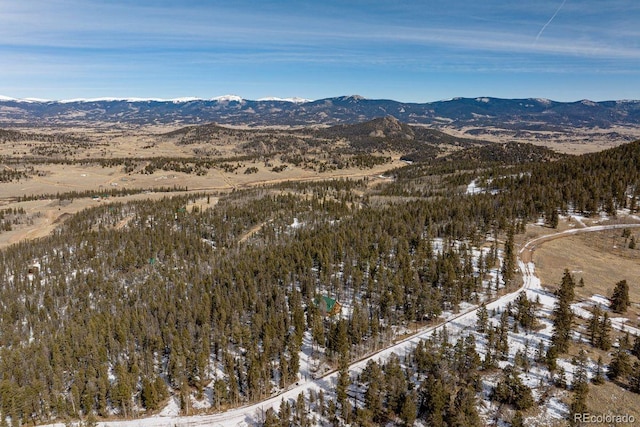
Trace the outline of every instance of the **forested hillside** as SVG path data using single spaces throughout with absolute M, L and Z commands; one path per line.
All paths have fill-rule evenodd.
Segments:
M 309 337 L 318 363 L 314 375 L 337 369 L 448 312 L 456 312 L 464 304 L 479 304 L 517 286 L 514 239 L 526 224 L 570 210 L 593 214 L 603 211 L 613 216 L 620 207 L 635 211 L 640 189 L 640 141 L 600 153 L 578 157 L 557 157 L 545 152 L 523 155 L 523 147 L 516 147 L 512 163 L 498 166 L 491 155 L 477 160 L 463 156 L 412 164 L 393 172 L 394 181 L 373 186 L 366 180 L 338 180 L 309 183 L 287 183 L 226 194 L 202 208 L 188 206 L 190 202 L 207 194 L 193 194 L 150 202 L 114 203 L 87 209 L 67 220 L 52 236 L 11 246 L 0 254 L 0 414 L 16 425 L 88 417 L 133 416 L 154 413 L 174 395 L 185 413 L 210 395 L 211 401 L 199 409 L 218 410 L 261 400 L 300 380 L 302 345 Z M 478 385 L 475 375 L 480 368 L 471 338 L 454 351 L 435 340 L 417 349 L 409 363 L 419 366 L 419 379 L 429 378 L 431 387 L 442 387 L 449 370 L 464 373 L 447 393 L 460 405 L 473 406 Z M 396 394 L 386 400 L 385 409 L 370 413 L 373 422 L 415 415 L 430 423 L 442 402 L 419 402 L 407 384 L 398 379 Z M 321 297 L 337 300 L 342 308 L 338 313 L 329 313 Z M 364 379 L 370 384 L 378 382 L 380 367 L 370 366 Z M 392 378 L 405 378 L 392 362 L 381 369 Z M 339 415 L 344 421 L 353 415 L 339 395 Z M 458 425 L 477 424 L 477 414 L 470 410 L 462 419 Z M 430 354 L 443 354 L 449 362 L 436 362 Z M 518 381 L 506 376 L 507 388 Z M 473 180 L 478 191 L 466 191 Z

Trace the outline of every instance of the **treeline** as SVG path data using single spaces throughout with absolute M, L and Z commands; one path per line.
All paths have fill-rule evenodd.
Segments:
M 10 169 L 4 169 L 0 171 L 0 183 L 7 183 L 27 178 L 27 174 L 23 171 L 14 170 Z
M 391 162 L 391 157 L 359 153 L 353 154 L 346 152 L 340 154 L 333 153 L 330 159 L 322 160 L 316 155 L 288 154 L 282 154 L 280 158 L 282 162 L 292 164 L 298 167 L 323 172 L 330 170 L 338 170 L 356 167 L 360 169 L 369 169 L 373 167 Z
M 86 138 L 81 138 L 75 135 L 58 133 L 52 134 L 45 134 L 19 131 L 4 129 L 0 129 L 0 143 L 30 141 L 34 141 L 52 143 L 60 143 L 80 145 L 94 144 L 87 142 Z
M 640 140 L 598 153 L 567 157 L 554 161 L 536 162 L 514 166 L 504 166 L 496 167 L 475 162 L 467 163 L 452 162 L 444 165 L 425 163 L 405 167 L 394 172 L 397 181 L 382 188 L 382 194 L 400 196 L 419 195 L 423 197 L 431 197 L 448 188 L 442 186 L 438 179 L 429 180 L 425 186 L 425 176 L 440 176 L 445 173 L 444 179 L 466 177 L 470 180 L 465 183 L 460 182 L 459 193 L 463 193 L 474 175 L 478 177 L 479 185 L 483 190 L 480 194 L 472 196 L 474 203 L 490 203 L 512 212 L 521 220 L 534 221 L 543 216 L 548 220 L 556 213 L 566 213 L 570 210 L 588 215 L 603 211 L 615 217 L 617 209 L 628 208 L 635 213 L 640 197 L 640 170 L 637 166 L 640 162 Z
M 617 209 L 628 208 L 635 211 L 640 193 L 640 140 L 601 152 L 566 158 L 555 162 L 537 163 L 508 173 L 507 170 L 492 173 L 491 188 L 502 193 L 507 197 L 517 198 L 526 206 L 535 207 L 536 214 L 548 214 L 555 209 L 565 213 L 570 209 L 589 215 L 603 210 L 614 217 Z
M 175 185 L 171 187 L 155 187 L 150 189 L 138 188 L 112 188 L 100 190 L 71 191 L 62 193 L 49 194 L 27 195 L 20 196 L 16 199 L 19 202 L 48 199 L 53 199 L 61 201 L 92 197 L 120 197 L 148 192 L 157 192 L 161 193 L 178 192 L 184 192 L 188 191 L 188 187 L 184 187 Z
M 73 165 L 97 165 L 104 167 L 125 166 L 125 171 L 130 172 L 140 165 L 146 162 L 150 162 L 156 169 L 171 170 L 187 167 L 188 165 L 197 166 L 203 168 L 211 168 L 224 163 L 248 161 L 256 159 L 260 156 L 254 155 L 240 155 L 242 156 L 220 157 L 213 158 L 191 157 L 150 157 L 146 158 L 142 157 L 134 159 L 128 158 L 83 158 L 79 159 L 69 158 L 27 157 L 23 157 L 17 158 L 6 156 L 2 159 L 5 163 L 10 164 L 18 163 L 41 164 Z

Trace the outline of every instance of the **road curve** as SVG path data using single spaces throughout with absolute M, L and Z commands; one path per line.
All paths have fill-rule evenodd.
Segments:
M 99 422 L 100 427 L 175 427 L 216 426 L 223 427 L 256 425 L 268 408 L 278 408 L 282 400 L 296 399 L 298 394 L 310 390 L 332 390 L 337 380 L 337 372 L 333 371 L 317 379 L 302 382 L 286 391 L 257 403 L 240 407 L 224 412 L 208 415 L 184 416 L 156 416 L 124 421 L 111 421 Z M 541 244 L 547 241 L 579 234 L 625 228 L 640 228 L 640 224 L 614 224 L 594 226 L 584 228 L 572 229 L 543 236 L 527 241 L 518 252 L 518 264 L 523 276 L 523 283 L 521 287 L 510 293 L 502 296 L 485 306 L 490 310 L 504 306 L 509 302 L 514 301 L 523 290 L 540 288 L 540 281 L 535 275 L 531 258 L 533 251 Z M 430 337 L 435 330 L 447 326 L 474 324 L 478 307 L 474 307 L 450 317 L 438 325 L 424 328 L 419 332 L 388 347 L 351 364 L 348 369 L 352 373 L 361 371 L 370 360 L 383 361 L 387 359 L 394 353 L 401 356 L 411 351 L 420 340 Z M 64 427 L 64 423 L 55 423 L 44 427 Z

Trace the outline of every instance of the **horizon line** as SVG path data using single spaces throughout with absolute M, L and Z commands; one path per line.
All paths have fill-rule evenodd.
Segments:
M 610 99 L 594 100 L 586 98 L 569 101 L 560 101 L 542 97 L 508 98 L 487 96 L 467 97 L 454 97 L 430 101 L 417 102 L 413 101 L 401 101 L 389 98 L 369 98 L 358 95 L 343 95 L 314 99 L 299 97 L 262 97 L 255 99 L 251 99 L 231 94 L 227 94 L 210 98 L 189 96 L 172 98 L 148 97 L 106 97 L 55 99 L 47 99 L 34 97 L 18 98 L 0 95 L 0 102 L 48 103 L 63 103 L 118 102 L 128 102 L 132 103 L 141 102 L 179 103 L 198 102 L 240 102 L 244 101 L 257 102 L 287 102 L 297 104 L 309 103 L 323 100 L 342 99 L 349 99 L 371 101 L 391 101 L 406 104 L 427 104 L 439 102 L 445 102 L 468 99 L 486 103 L 492 100 L 531 100 L 543 103 L 555 102 L 560 103 L 594 102 L 598 103 L 605 102 L 640 102 L 640 100 L 632 99 Z

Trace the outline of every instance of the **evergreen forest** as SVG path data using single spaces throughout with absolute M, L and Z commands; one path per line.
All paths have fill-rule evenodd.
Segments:
M 430 426 L 484 425 L 477 409 L 477 394 L 482 391 L 481 370 L 495 370 L 505 351 L 506 330 L 535 329 L 540 307 L 523 297 L 495 323 L 478 322 L 491 350 L 488 358 L 478 355 L 473 334 L 452 341 L 442 332 L 419 344 L 411 354 L 368 365 L 357 378 L 348 376 L 349 364 L 470 305 L 480 305 L 522 286 L 515 254 L 526 224 L 542 221 L 552 229 L 567 212 L 614 217 L 621 208 L 636 214 L 640 197 L 640 145 L 640 140 L 598 153 L 576 156 L 552 155 L 535 147 L 513 144 L 502 150 L 474 146 L 472 154 L 443 158 L 416 157 L 415 162 L 388 172 L 382 180 L 340 179 L 311 182 L 286 182 L 217 194 L 192 192 L 155 201 L 101 204 L 68 218 L 48 237 L 16 244 L 0 252 L 0 421 L 18 426 L 79 419 L 133 418 L 156 413 L 174 398 L 183 414 L 198 412 L 195 403 L 210 398 L 209 411 L 219 411 L 263 400 L 301 381 L 302 347 L 309 345 L 318 364 L 314 376 L 338 370 L 340 379 L 333 399 L 313 395 L 265 414 L 264 425 L 315 425 L 307 413 L 312 406 L 333 424 L 380 425 L 388 421 L 411 426 L 418 419 Z M 573 323 L 566 305 L 571 299 L 571 277 L 563 277 L 560 292 L 551 347 L 541 349 L 539 363 L 548 366 L 567 349 Z M 491 392 L 492 401 L 514 408 L 513 426 L 534 401 L 515 371 L 506 370 Z M 638 391 L 633 340 L 614 350 L 628 358 L 610 374 L 630 378 L 629 389 Z M 600 339 L 599 316 L 592 332 L 594 345 L 612 347 Z M 322 296 L 339 303 L 339 313 L 330 313 Z M 205 208 L 189 206 L 193 200 L 210 199 Z M 621 297 L 614 309 L 624 311 L 629 303 Z M 520 359 L 519 370 L 533 361 Z

